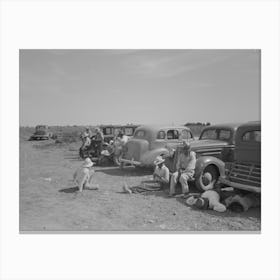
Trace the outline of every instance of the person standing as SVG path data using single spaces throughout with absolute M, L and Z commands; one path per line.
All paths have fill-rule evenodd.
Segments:
M 178 160 L 176 166 L 176 172 L 172 174 L 170 185 L 170 196 L 174 195 L 175 193 L 175 187 L 178 181 L 180 183 L 182 187 L 182 193 L 185 194 L 189 192 L 188 180 L 189 180 L 194 177 L 196 161 L 196 156 L 195 152 L 191 151 L 191 148 L 189 143 L 185 141 L 184 140 L 183 147 L 183 152 L 179 155 Z
M 98 157 L 102 154 L 101 153 L 103 147 L 104 141 L 104 136 L 100 128 L 97 128 L 96 133 L 95 139 L 97 150 L 97 155 Z

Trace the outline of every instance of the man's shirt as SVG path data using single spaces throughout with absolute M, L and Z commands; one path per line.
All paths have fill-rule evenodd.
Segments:
M 161 177 L 167 180 L 168 183 L 169 179 L 169 169 L 164 165 L 163 164 L 161 168 L 160 169 L 157 165 L 154 172 L 154 174 L 156 174 Z
M 196 156 L 195 152 L 191 151 L 189 156 L 187 156 L 183 153 L 180 154 L 178 158 L 177 165 L 176 163 L 176 168 L 177 170 L 182 169 L 188 171 L 193 171 L 195 170 L 196 160 Z

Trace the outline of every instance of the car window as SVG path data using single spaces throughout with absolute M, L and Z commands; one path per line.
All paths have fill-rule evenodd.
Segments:
M 128 128 L 124 128 L 124 134 L 128 136 L 134 135 L 133 134 L 133 128 L 132 128 L 126 127 Z
M 114 134 L 116 137 L 119 133 L 120 132 L 123 130 L 120 128 L 114 128 Z
M 137 132 L 136 130 L 134 137 L 137 138 L 141 139 L 145 138 L 145 131 L 143 130 L 138 130 Z
M 165 139 L 166 133 L 165 135 L 165 131 L 159 131 L 157 137 L 157 139 Z
M 217 133 L 216 129 L 208 129 L 210 130 L 205 130 L 202 134 L 200 138 L 201 139 L 217 139 Z
M 260 142 L 261 142 L 261 131 L 257 130 L 253 131 L 249 131 L 244 133 L 242 137 L 242 140 L 245 141 Z
M 105 128 L 105 131 L 102 132 L 106 135 L 108 135 L 112 134 L 112 128 Z
M 184 139 L 191 139 L 192 137 L 191 133 L 189 132 L 191 131 L 186 130 L 182 130 L 181 134 L 181 138 Z
M 178 139 L 179 139 L 179 132 L 176 130 L 168 130 L 167 133 L 167 140 Z
M 230 130 L 226 130 L 222 129 L 221 131 L 220 129 L 219 138 L 221 140 L 229 140 L 231 137 L 231 132 Z

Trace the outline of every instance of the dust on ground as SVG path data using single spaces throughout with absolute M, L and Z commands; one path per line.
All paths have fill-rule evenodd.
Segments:
M 77 193 L 72 181 L 72 175 L 76 168 L 81 165 L 82 161 L 78 156 L 79 143 L 63 144 L 56 144 L 52 141 L 32 142 L 20 139 L 20 231 L 146 231 L 259 231 L 261 226 L 260 208 L 251 209 L 244 213 L 235 213 L 228 211 L 224 213 L 220 213 L 210 210 L 203 211 L 188 207 L 182 198 L 169 198 L 165 191 L 142 194 L 126 194 L 121 191 L 124 182 L 131 186 L 135 186 L 143 180 L 150 178 L 150 171 L 131 168 L 120 170 L 117 166 L 95 167 L 96 173 L 96 182 L 101 187 L 97 191 L 85 190 L 81 193 Z

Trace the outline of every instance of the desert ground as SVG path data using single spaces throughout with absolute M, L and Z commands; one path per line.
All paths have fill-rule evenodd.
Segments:
M 20 232 L 49 231 L 53 232 L 57 231 L 82 232 L 113 232 L 118 231 L 127 232 L 131 231 L 154 232 L 166 233 L 171 232 L 216 231 L 261 231 L 261 213 L 260 208 L 255 208 L 243 213 L 236 213 L 228 211 L 222 214 L 211 210 L 199 210 L 187 206 L 181 197 L 169 198 L 166 191 L 151 192 L 143 194 L 127 194 L 122 192 L 122 187 L 125 181 L 129 186 L 135 186 L 143 180 L 150 178 L 151 171 L 138 169 L 131 167 L 121 170 L 117 166 L 95 167 L 95 175 L 96 183 L 100 186 L 99 190 L 85 190 L 79 194 L 72 181 L 73 172 L 82 162 L 78 155 L 80 141 L 57 143 L 53 140 L 41 141 L 27 141 L 31 134 L 29 130 L 20 130 L 20 202 L 19 224 Z M 193 186 L 190 191 L 196 191 Z

